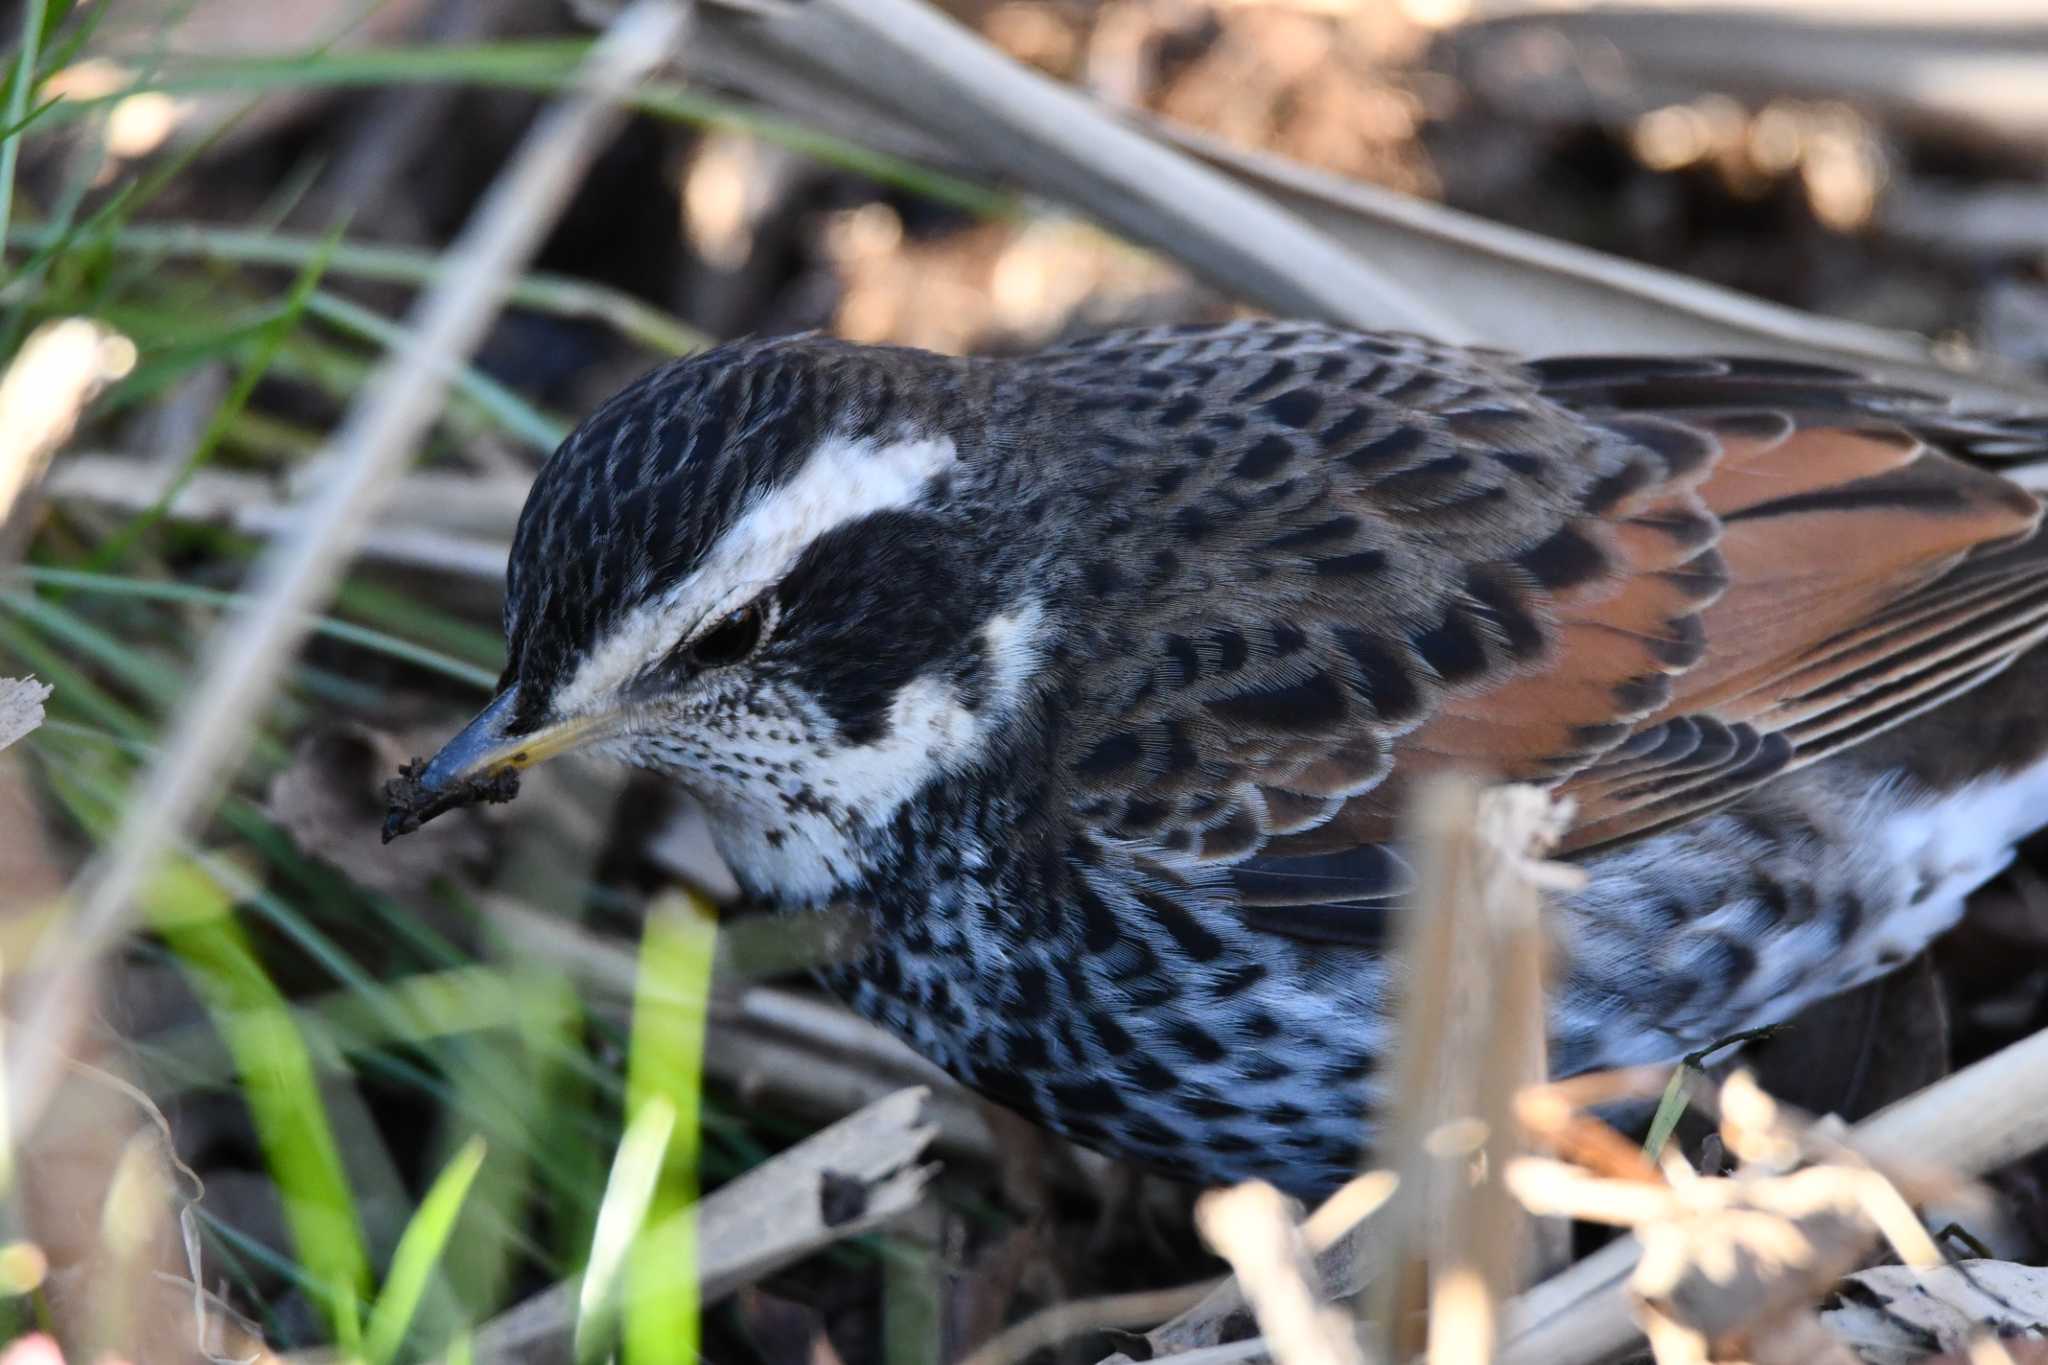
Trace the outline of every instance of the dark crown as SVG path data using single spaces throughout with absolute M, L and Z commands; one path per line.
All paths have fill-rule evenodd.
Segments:
M 815 336 L 734 342 L 661 366 L 625 388 L 583 421 L 540 470 L 518 523 L 508 563 L 504 615 L 509 657 L 503 684 L 526 681 L 528 696 L 537 703 L 621 614 L 687 575 L 758 494 L 790 480 L 823 436 L 873 437 L 912 424 L 936 425 L 944 420 L 943 390 L 955 363 L 914 353 L 865 348 Z

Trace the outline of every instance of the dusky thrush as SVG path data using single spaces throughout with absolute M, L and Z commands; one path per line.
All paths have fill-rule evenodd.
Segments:
M 1554 787 L 1577 802 L 1567 850 L 1590 878 L 1553 907 L 1560 957 L 1550 1006 L 1551 1060 L 1559 1072 L 1669 1059 L 1868 980 L 1919 951 L 2048 815 L 2048 650 L 2048 564 L 2035 497 L 1996 469 L 2048 456 L 2048 421 L 1975 413 L 1836 369 L 1781 360 L 1585 356 L 1539 361 L 1321 325 L 1254 322 L 1122 332 L 1018 358 L 955 358 L 812 338 L 742 341 L 664 366 L 604 404 L 544 465 L 520 518 L 506 577 L 509 660 L 498 697 L 398 793 L 387 838 L 456 803 L 508 793 L 509 773 L 557 752 L 582 748 L 666 773 L 703 802 L 719 849 L 751 899 L 782 910 L 851 903 L 869 922 L 864 957 L 822 973 L 830 988 L 975 1088 L 1086 1143 L 1204 1182 L 1260 1177 L 1310 1195 L 1356 1171 L 1386 1079 L 1392 979 L 1384 949 L 1409 876 L 1392 834 L 1405 783 L 1451 765 Z

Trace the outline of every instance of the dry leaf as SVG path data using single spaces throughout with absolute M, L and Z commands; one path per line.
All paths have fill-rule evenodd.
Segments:
M 2008 1340 L 2008 1345 L 2048 1341 L 2048 1269 L 1990 1260 L 1968 1260 L 1919 1272 L 1904 1266 L 1881 1266 L 1854 1273 L 1842 1284 L 1821 1318 L 1831 1331 L 1872 1365 L 1911 1365 L 1936 1354 L 1951 1353 L 1962 1357 L 1975 1334 L 1988 1332 Z
M 43 705 L 51 693 L 51 687 L 29 678 L 22 679 L 0 678 L 0 749 L 5 749 L 40 726 L 44 719 Z

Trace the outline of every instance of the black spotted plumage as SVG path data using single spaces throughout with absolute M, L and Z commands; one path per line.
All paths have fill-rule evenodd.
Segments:
M 1196 1179 L 1261 1175 L 1306 1193 L 1353 1170 L 1379 1088 L 1394 984 L 1384 957 L 1410 875 L 1393 835 L 1403 793 L 1420 774 L 1458 766 L 1558 788 L 1579 805 L 1569 844 L 1590 880 L 1553 912 L 1563 950 L 1550 1019 L 1559 1070 L 1668 1058 L 1857 983 L 1939 930 L 2048 796 L 2048 724 L 1985 726 L 1962 694 L 2021 710 L 2048 631 L 2048 554 L 2030 539 L 2040 508 L 1992 464 L 2048 455 L 2048 423 L 2029 415 L 1975 414 L 1819 364 L 1701 357 L 1577 357 L 1538 361 L 1314 324 L 1240 323 L 1119 333 L 1020 358 L 957 359 L 808 338 L 740 343 L 666 366 L 594 413 L 540 473 L 514 543 L 506 606 L 515 738 L 616 709 L 633 719 L 605 742 L 695 789 L 748 892 L 787 909 L 838 899 L 871 911 L 868 955 L 824 974 L 830 986 L 972 1084 L 1085 1140 Z M 625 664 L 619 680 L 588 675 L 617 639 L 687 640 L 694 623 L 666 619 L 717 571 L 764 605 L 759 643 L 718 668 Z M 724 537 L 766 507 L 779 518 L 757 565 L 723 566 Z M 861 510 L 838 517 L 820 453 Z M 1944 766 L 1911 760 L 1929 735 L 1951 750 Z

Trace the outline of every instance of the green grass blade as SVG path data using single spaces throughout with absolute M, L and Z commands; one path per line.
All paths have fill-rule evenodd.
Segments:
M 256 315 L 238 306 L 230 310 L 170 291 L 161 298 L 143 302 L 127 296 L 110 302 L 100 317 L 135 342 L 139 352 L 137 365 L 102 393 L 96 410 L 109 417 L 166 395 L 174 384 L 211 363 L 227 366 L 245 362 L 271 322 L 270 309 Z
M 1687 1084 L 1691 1068 L 1689 1064 L 1682 1063 L 1674 1068 L 1660 1099 L 1643 1144 L 1643 1152 L 1653 1163 L 1660 1160 L 1663 1150 L 1689 1104 Z
M 568 434 L 567 426 L 542 414 L 523 398 L 470 364 L 455 369 L 453 386 L 492 419 L 542 453 L 551 452 Z M 373 311 L 324 291 L 310 297 L 311 313 L 344 331 L 388 350 L 395 349 L 404 336 L 404 329 Z
M 82 662 L 94 663 L 125 688 L 161 711 L 170 711 L 181 698 L 188 681 L 182 669 L 171 666 L 130 640 L 119 638 L 58 603 L 27 593 L 0 593 L 0 607 L 9 611 Z
M 206 327 L 195 340 L 195 315 L 213 300 L 197 301 L 155 282 L 146 298 L 138 298 L 139 289 L 105 304 L 103 317 L 132 337 L 145 358 L 125 380 L 109 389 L 100 410 L 114 413 L 156 395 L 200 365 L 222 360 L 246 371 L 260 363 L 279 376 L 310 382 L 340 401 L 354 394 L 369 375 L 373 358 L 355 344 L 363 339 L 379 350 L 393 349 L 403 329 L 369 310 L 319 290 L 308 296 L 305 309 L 343 337 L 291 326 L 279 309 L 265 306 L 256 322 Z M 562 424 L 540 415 L 524 400 L 483 374 L 473 363 L 453 364 L 455 391 L 442 421 L 458 434 L 479 427 L 502 431 L 546 453 L 565 431 Z M 213 285 L 214 294 L 233 291 L 233 280 Z M 230 419 L 239 418 L 243 409 L 228 413 Z
M 0 141 L 0 240 L 4 240 L 10 221 L 20 146 L 32 93 L 46 10 L 45 0 L 25 0 L 22 11 L 22 37 L 4 115 L 8 132 Z
M 677 1117 L 648 1214 L 647 1228 L 628 1254 L 622 1356 L 631 1365 L 693 1365 L 700 1334 L 695 1209 L 697 1191 L 703 1052 L 717 920 L 710 906 L 693 894 L 676 890 L 655 900 L 643 928 L 628 1070 L 628 1113 L 637 1114 L 643 1105 L 666 1101 Z
M 1674 1071 L 1663 1092 L 1643 1144 L 1644 1153 L 1655 1163 L 1690 1104 L 1690 1077 L 1703 1072 L 1708 1060 L 1725 1049 L 1748 1042 L 1764 1040 L 1781 1030 L 1785 1025 L 1773 1024 L 1739 1032 L 1720 1039 L 1684 1057 Z
M 906 1237 L 885 1238 L 886 1251 L 883 1258 L 882 1357 L 885 1365 L 941 1365 L 943 1308 L 939 1293 L 944 1278 L 935 1249 Z
M 108 236 L 182 175 L 260 103 L 253 98 L 219 120 L 205 133 L 160 158 L 138 179 L 122 184 L 81 223 L 73 216 L 89 186 L 85 177 L 73 188 L 77 197 L 64 205 L 58 239 L 35 253 L 9 281 L 12 290 L 21 296 L 0 339 L 0 352 L 12 352 L 33 316 L 36 299 L 59 292 L 42 287 L 45 272 L 71 257 L 75 266 L 109 253 Z M 97 315 L 107 300 L 104 288 L 87 294 L 83 311 Z M 47 117 L 56 120 L 77 101 L 62 101 Z
M 241 368 L 229 390 L 215 407 L 194 448 L 154 502 L 108 537 L 90 558 L 87 568 L 103 570 L 122 561 L 135 542 L 166 515 L 178 496 L 196 474 L 210 462 L 227 430 L 247 405 L 256 388 L 270 370 L 286 340 L 303 315 L 326 268 L 338 232 L 329 236 L 324 249 L 308 260 L 275 315 L 264 324 L 255 339 L 254 353 Z
M 299 1257 L 315 1285 L 337 1341 L 353 1351 L 360 1337 L 355 1306 L 370 1283 L 369 1261 L 358 1214 L 308 1051 L 287 1003 L 269 977 L 235 917 L 227 889 L 195 861 L 170 862 L 149 889 L 144 908 L 150 922 L 178 958 L 213 1017 L 235 1062 L 241 1085 Z
M 515 280 L 507 297 L 510 305 L 555 316 L 603 322 L 642 346 L 662 354 L 683 354 L 707 347 L 710 339 L 674 316 L 623 292 L 590 281 L 544 272 L 533 272 Z M 112 247 L 119 252 L 294 269 L 302 268 L 322 246 L 318 239 L 286 233 L 242 230 L 195 223 L 149 223 L 122 227 L 109 234 Z M 329 274 L 416 287 L 435 280 L 444 267 L 441 258 L 432 252 L 392 245 L 342 242 L 335 247 L 328 265 Z M 23 226 L 10 233 L 9 242 L 37 249 L 51 244 L 59 234 L 42 226 Z
M 169 713 L 189 682 L 183 669 L 163 662 L 157 655 L 107 631 L 60 604 L 31 594 L 0 591 L 0 607 L 78 656 L 96 663 L 136 694 L 145 698 L 161 713 Z M 285 761 L 288 753 L 272 734 L 260 728 L 254 737 L 249 757 L 261 764 L 277 766 Z M 285 719 L 293 716 L 288 698 L 279 697 L 276 712 Z
M 463 1145 L 439 1175 L 410 1220 L 394 1252 L 384 1286 L 370 1314 L 363 1336 L 362 1354 L 371 1365 L 388 1365 L 397 1355 L 434 1268 L 446 1248 L 460 1212 L 484 1160 L 486 1147 L 482 1137 L 473 1137 Z
M 128 742 L 142 741 L 153 729 L 140 713 L 74 666 L 70 654 L 54 649 L 37 633 L 0 614 L 0 654 L 18 661 L 14 672 L 31 672 L 55 689 L 50 705 L 52 717 L 61 714 L 82 715 Z M 35 744 L 43 732 L 30 735 L 28 743 Z
M 389 633 L 416 640 L 431 639 L 450 655 L 488 671 L 494 683 L 505 666 L 505 638 L 495 622 L 486 628 L 449 610 L 437 607 L 418 596 L 359 574 L 343 582 L 335 595 L 339 607 Z
M 620 1141 L 600 1205 L 588 1261 L 579 1289 L 573 1356 L 578 1362 L 599 1358 L 609 1343 L 611 1315 L 631 1248 L 642 1232 L 657 1189 L 676 1119 L 675 1108 L 659 1095 L 638 1108 Z
M 244 605 L 247 595 L 173 582 L 144 580 L 81 570 L 31 566 L 0 577 L 0 584 L 11 578 L 82 592 L 228 608 Z M 314 617 L 310 623 L 315 633 L 415 665 L 487 692 L 496 689 L 497 672 L 464 662 L 390 634 L 329 617 Z
M 711 99 L 676 83 L 648 82 L 636 94 L 633 105 L 644 113 L 683 123 L 741 131 L 829 165 L 897 187 L 983 219 L 1021 218 L 1023 210 L 1012 196 L 888 153 L 876 151 L 801 122 Z
M 422 83 L 467 83 L 551 93 L 567 88 L 591 44 L 582 39 L 515 41 L 333 51 L 305 57 L 177 60 L 158 74 L 105 96 L 68 102 L 43 116 L 45 123 L 79 117 L 94 107 L 149 90 L 179 95 L 235 91 L 303 90 Z M 987 218 L 1016 216 L 1020 210 L 1013 197 L 804 125 L 700 94 L 675 83 L 649 82 L 631 100 L 641 111 L 669 120 L 746 132 L 825 162 Z

